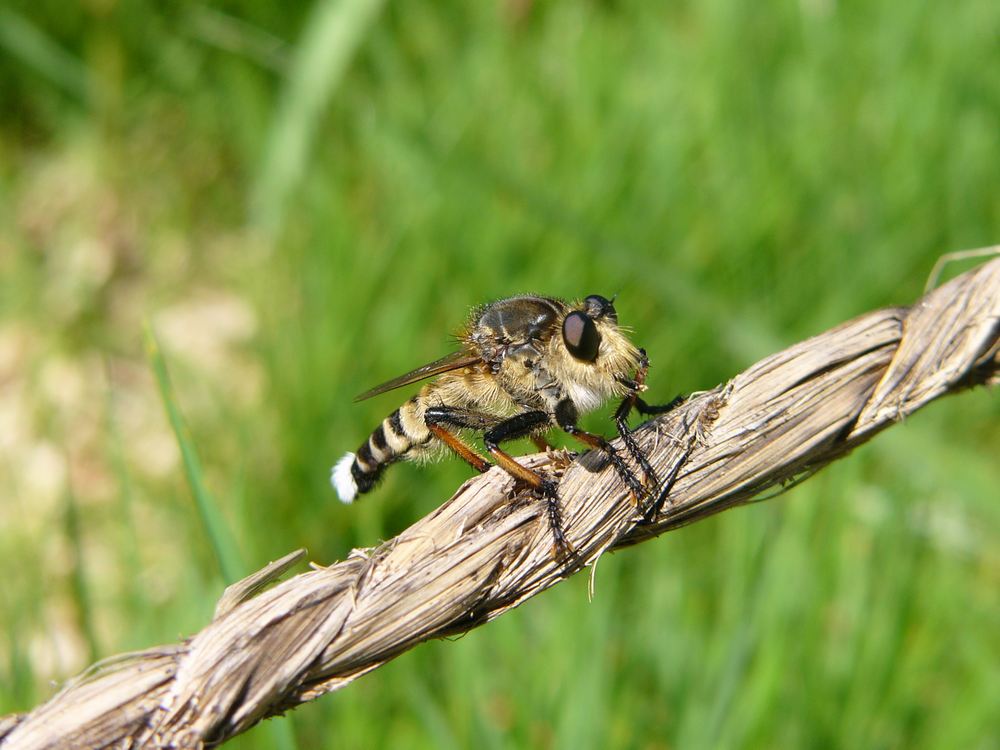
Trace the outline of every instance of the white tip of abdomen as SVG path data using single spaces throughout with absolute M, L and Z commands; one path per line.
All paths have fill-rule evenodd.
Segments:
M 348 452 L 335 464 L 331 471 L 331 483 L 338 495 L 340 500 L 345 503 L 351 503 L 357 495 L 358 486 L 352 474 L 351 469 L 355 459 L 355 453 Z

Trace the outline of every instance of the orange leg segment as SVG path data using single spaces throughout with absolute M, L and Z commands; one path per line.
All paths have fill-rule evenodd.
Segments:
M 525 467 L 519 463 L 509 454 L 498 447 L 491 447 L 488 451 L 498 465 L 518 480 L 534 489 L 545 491 L 547 487 L 546 481 L 538 474 L 532 470 Z
M 474 468 L 482 474 L 491 468 L 492 464 L 476 452 L 455 434 L 437 424 L 429 424 L 428 429 L 450 449 Z

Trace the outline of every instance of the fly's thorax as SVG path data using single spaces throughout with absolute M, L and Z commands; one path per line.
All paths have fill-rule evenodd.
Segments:
M 510 356 L 505 358 L 497 370 L 496 381 L 512 404 L 516 404 L 522 410 L 549 410 L 548 401 L 542 391 L 548 379 L 545 375 L 547 371 L 540 357 Z
M 560 317 L 565 314 L 566 304 L 561 300 L 531 295 L 524 295 L 494 302 L 475 311 L 469 323 L 464 337 L 471 347 L 476 350 L 485 362 L 498 368 L 499 364 L 519 347 L 548 339 L 556 328 Z

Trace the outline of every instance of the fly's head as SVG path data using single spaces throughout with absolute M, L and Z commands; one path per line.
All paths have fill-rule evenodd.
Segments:
M 635 389 L 630 386 L 635 369 L 644 361 L 643 353 L 632 342 L 619 326 L 617 314 L 612 301 L 598 295 L 591 295 L 579 303 L 568 306 L 559 323 L 559 332 L 550 339 L 550 372 L 561 384 L 581 412 L 596 408 L 610 397 L 622 397 Z

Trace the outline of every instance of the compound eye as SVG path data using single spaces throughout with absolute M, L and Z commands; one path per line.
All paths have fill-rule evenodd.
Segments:
M 588 315 L 593 318 L 606 317 L 617 324 L 617 314 L 612 301 L 600 295 L 590 295 L 584 299 L 584 305 Z
M 570 353 L 574 358 L 585 361 L 592 362 L 597 358 L 600 342 L 600 336 L 593 320 L 584 313 L 577 311 L 566 316 L 563 326 L 563 339 Z

